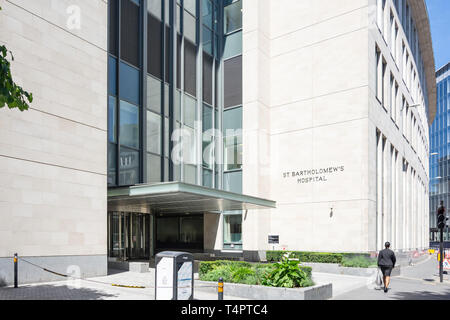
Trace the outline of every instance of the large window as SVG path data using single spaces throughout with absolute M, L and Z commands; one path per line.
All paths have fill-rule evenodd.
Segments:
M 139 84 L 140 83 L 139 78 L 139 70 L 132 67 L 122 62 L 120 64 L 120 98 L 127 101 L 137 105 L 139 104 L 140 87 Z
M 243 86 L 242 77 L 242 55 L 228 60 L 224 62 L 224 108 L 242 105 L 242 98 L 243 100 L 242 91 L 242 84 Z
M 121 32 L 121 42 L 120 46 L 121 54 L 121 59 L 135 66 L 139 66 L 139 7 L 134 1 L 126 0 L 121 0 L 121 24 L 120 28 Z
M 225 111 L 223 115 L 223 123 L 224 145 L 224 168 L 225 172 L 235 170 L 240 170 L 242 167 L 242 107 L 230 109 Z
M 228 34 L 234 31 L 238 30 L 242 28 L 242 1 L 238 0 L 240 1 L 234 1 L 229 5 L 224 7 L 224 30 L 225 34 Z M 230 2 L 232 1 L 227 1 Z
M 224 217 L 224 227 L 223 234 L 224 236 L 223 241 L 223 249 L 227 249 L 236 250 L 242 249 L 242 214 L 225 214 Z
M 139 149 L 140 145 L 139 132 L 139 108 L 136 106 L 124 101 L 120 101 L 120 141 L 121 145 L 137 149 Z
M 196 60 L 197 60 L 196 56 L 197 52 L 196 46 L 192 43 L 186 40 L 184 42 L 185 49 L 184 54 L 184 79 L 185 91 L 193 96 L 196 96 L 196 78 L 197 74 L 196 72 L 197 64 Z
M 147 42 L 147 68 L 148 73 L 162 80 L 162 52 L 161 48 L 162 34 L 162 22 L 150 14 L 148 14 L 148 19 Z

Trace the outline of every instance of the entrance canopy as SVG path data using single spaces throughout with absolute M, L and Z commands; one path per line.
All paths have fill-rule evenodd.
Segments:
M 141 185 L 123 188 L 112 189 L 108 190 L 108 211 L 146 213 L 151 213 L 155 212 L 160 213 L 174 214 L 185 213 L 197 213 L 204 212 L 219 213 L 223 211 L 231 211 L 257 209 L 265 209 L 276 208 L 276 202 L 269 200 L 200 186 L 177 182 L 170 182 L 148 185 Z

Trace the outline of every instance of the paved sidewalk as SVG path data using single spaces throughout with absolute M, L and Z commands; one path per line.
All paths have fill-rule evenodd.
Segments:
M 17 289 L 11 288 L 0 288 L 0 300 L 154 300 L 155 296 L 154 281 L 154 269 L 150 269 L 148 273 L 134 273 L 115 270 L 110 270 L 108 276 L 90 279 L 96 282 L 75 280 L 28 285 L 24 285 Z M 431 257 L 422 263 L 414 266 L 402 269 L 402 277 L 392 278 L 392 290 L 386 295 L 383 291 L 375 290 L 374 279 L 366 277 L 332 274 L 312 272 L 312 276 L 316 284 L 333 283 L 333 299 L 367 300 L 376 299 L 409 299 L 420 298 L 424 295 L 434 298 L 450 298 L 450 284 L 446 287 L 439 286 L 436 270 L 436 261 Z M 217 294 L 205 292 L 196 286 L 194 297 L 199 300 L 218 300 Z M 145 289 L 139 289 L 116 287 L 111 286 L 112 283 L 120 285 L 137 286 L 145 286 Z M 246 300 L 236 297 L 230 297 L 225 293 L 224 300 Z M 435 271 L 435 277 L 429 276 Z M 427 274 L 428 278 L 420 278 Z M 198 280 L 198 273 L 194 277 Z
M 321 273 L 313 272 L 312 275 L 313 281 L 317 284 L 323 284 L 332 283 L 332 291 L 333 297 L 337 296 L 342 294 L 359 288 L 364 287 L 370 286 L 373 281 L 374 280 L 369 277 L 354 276 L 333 274 Z
M 71 280 L 58 282 L 23 285 L 16 289 L 11 287 L 4 288 L 0 288 L 0 300 L 155 300 L 154 277 L 154 270 L 150 269 L 150 273 L 135 273 L 112 270 L 111 269 L 108 276 L 83 280 Z M 199 291 L 194 288 L 194 298 L 197 300 L 218 300 L 218 295 Z M 115 287 L 110 284 L 126 285 L 129 286 L 142 286 L 146 289 Z M 225 296 L 223 300 L 242 300 L 241 298 Z
M 401 276 L 391 278 L 390 290 L 386 293 L 382 290 L 378 290 L 374 288 L 367 287 L 363 287 L 334 296 L 333 300 L 450 300 L 450 282 L 449 275 L 444 275 L 444 283 L 439 283 L 438 264 L 435 254 L 414 265 L 401 268 Z

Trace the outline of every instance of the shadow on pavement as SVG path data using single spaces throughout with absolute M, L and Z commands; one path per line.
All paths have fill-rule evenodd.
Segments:
M 0 289 L 0 300 L 101 300 L 105 298 L 110 298 L 117 297 L 117 295 L 105 293 L 94 289 L 80 288 L 64 285 L 49 285 L 27 286 L 23 285 L 18 288 L 4 288 Z
M 117 274 L 126 273 L 130 271 L 122 270 L 108 268 L 107 276 L 108 274 L 108 276 Z
M 450 288 L 449 288 L 444 291 L 440 292 L 423 291 L 405 292 L 399 292 L 391 293 L 390 297 L 391 299 L 400 300 L 450 300 Z

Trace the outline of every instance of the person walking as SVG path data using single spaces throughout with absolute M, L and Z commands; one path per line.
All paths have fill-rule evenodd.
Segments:
M 383 274 L 384 292 L 387 293 L 389 288 L 391 273 L 392 269 L 395 267 L 396 261 L 395 253 L 391 250 L 390 251 L 390 246 L 391 246 L 389 242 L 385 242 L 385 249 L 380 251 L 378 257 L 378 266 L 381 270 Z

